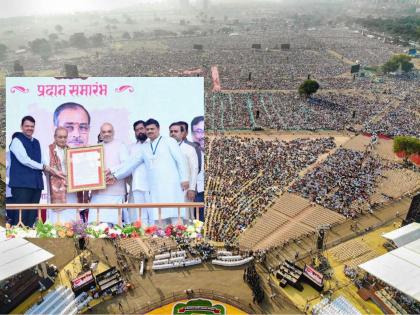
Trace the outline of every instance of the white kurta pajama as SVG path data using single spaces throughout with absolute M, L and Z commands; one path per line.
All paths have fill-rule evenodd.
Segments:
M 129 202 L 138 204 L 143 203 L 150 203 L 150 195 L 148 182 L 147 177 L 147 172 L 145 163 L 141 163 L 133 172 L 129 197 Z M 142 208 L 141 214 L 141 218 L 139 216 L 139 212 L 138 208 L 128 208 L 125 214 L 125 216 L 127 223 L 133 223 L 138 220 L 141 219 L 143 225 L 145 226 L 149 226 L 154 224 L 151 209 Z M 130 156 L 134 156 L 139 153 L 144 146 L 150 144 L 147 142 L 142 143 L 138 142 L 133 144 L 130 148 Z
M 103 203 L 120 204 L 125 202 L 126 189 L 125 180 L 120 180 L 111 185 L 107 185 L 107 189 L 92 191 L 91 203 Z M 104 165 L 105 169 L 110 169 L 125 162 L 129 156 L 126 146 L 121 142 L 117 140 L 114 140 L 108 143 L 103 143 L 104 149 Z M 103 222 L 117 224 L 118 222 L 118 209 L 106 208 L 100 208 L 99 217 L 99 222 Z M 90 208 L 88 218 L 89 223 L 96 222 L 97 218 L 97 209 Z
M 76 209 L 64 209 L 60 211 L 52 209 L 47 209 L 47 221 L 55 224 L 59 222 L 62 223 L 66 223 L 76 221 L 80 219 Z M 60 161 L 63 174 L 66 175 L 67 173 L 66 168 L 66 164 L 65 149 L 55 146 L 54 152 L 55 151 Z M 77 193 L 66 193 L 66 203 L 78 203 Z M 51 203 L 51 195 L 50 190 L 51 188 L 51 184 L 49 180 L 49 176 L 46 176 L 47 180 L 47 189 L 48 203 Z M 46 150 L 44 153 L 47 162 L 49 165 L 50 157 L 49 150 Z M 59 216 L 57 215 L 59 211 Z
M 138 165 L 145 162 L 147 173 L 147 177 L 149 185 L 151 202 L 156 203 L 172 203 L 170 202 L 180 203 L 184 202 L 184 192 L 182 191 L 181 182 L 188 181 L 188 173 L 184 158 L 176 141 L 172 138 L 160 136 L 154 140 L 148 143 L 135 155 L 132 156 L 128 162 L 116 168 L 113 172 L 114 176 L 118 179 L 124 178 L 131 174 Z M 162 211 L 162 219 L 173 219 L 178 217 L 178 208 L 164 208 Z M 152 216 L 153 221 L 158 220 L 158 209 L 153 209 Z M 185 218 L 185 209 L 181 209 L 181 218 Z
M 195 150 L 190 144 L 186 144 L 183 140 L 179 145 L 185 159 L 188 171 L 188 177 L 189 185 L 188 190 L 196 191 L 198 171 L 199 166 L 198 165 L 198 159 L 197 154 Z M 187 218 L 193 220 L 194 218 L 194 208 L 188 208 L 187 214 Z M 185 191 L 184 198 L 185 202 L 189 202 L 186 195 L 188 191 Z

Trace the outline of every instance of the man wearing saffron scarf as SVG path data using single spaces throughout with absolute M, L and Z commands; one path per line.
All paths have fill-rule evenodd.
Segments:
M 55 131 L 54 136 L 54 143 L 50 144 L 46 153 L 46 161 L 50 167 L 62 172 L 63 174 L 67 174 L 66 167 L 66 154 L 65 150 L 68 148 L 67 144 L 68 132 L 66 128 L 62 127 L 58 127 Z M 77 203 L 78 201 L 76 193 L 67 193 L 66 185 L 66 181 L 51 174 L 47 178 L 49 202 L 53 204 L 56 203 Z M 48 212 L 47 219 L 52 223 L 65 223 L 79 220 L 76 209 L 69 209 L 59 210 L 49 209 Z

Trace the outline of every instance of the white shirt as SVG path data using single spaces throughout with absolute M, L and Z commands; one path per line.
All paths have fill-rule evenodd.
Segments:
M 7 151 L 6 154 L 6 198 L 8 197 L 12 197 L 11 189 L 8 184 L 9 184 L 10 170 L 10 162 L 11 164 L 10 156 L 10 151 Z
M 204 153 L 202 150 L 201 159 L 201 166 L 202 164 L 201 170 L 197 177 L 197 193 L 204 192 L 204 168 Z
M 10 148 L 10 150 L 15 156 L 20 163 L 32 169 L 41 170 L 43 169 L 43 164 L 46 164 L 44 156 L 42 152 L 41 153 L 41 159 L 42 163 L 39 163 L 31 159 L 28 155 L 25 148 L 22 143 L 18 138 L 14 138 L 11 143 Z
M 188 167 L 189 182 L 189 186 L 188 190 L 190 190 L 195 191 L 197 183 L 198 167 L 198 158 L 197 154 L 195 150 L 192 146 L 187 144 L 182 141 L 180 144 L 180 148 L 185 158 L 187 167 Z
M 115 139 L 110 142 L 102 144 L 104 148 L 104 165 L 106 169 L 111 169 L 121 164 L 128 160 L 129 156 L 128 150 L 124 143 Z M 102 190 L 97 190 L 93 191 L 92 195 L 105 195 L 118 196 L 126 194 L 126 186 L 124 180 L 118 180 L 117 182 L 111 185 L 107 185 L 106 189 Z
M 147 177 L 147 172 L 145 163 L 142 163 L 133 171 L 132 176 L 132 182 L 131 187 L 132 191 L 149 191 L 149 187 Z M 147 141 L 143 143 L 139 142 L 133 144 L 130 148 L 130 157 L 136 155 L 145 145 L 149 145 Z

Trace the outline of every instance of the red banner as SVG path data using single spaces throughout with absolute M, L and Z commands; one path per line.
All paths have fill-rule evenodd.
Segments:
M 211 69 L 211 73 L 213 85 L 212 92 L 219 92 L 221 91 L 221 87 L 220 82 L 218 68 L 217 66 L 212 66 Z

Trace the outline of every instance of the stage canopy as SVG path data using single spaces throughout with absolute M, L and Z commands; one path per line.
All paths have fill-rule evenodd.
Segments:
M 359 267 L 398 290 L 420 302 L 420 239 L 417 240 L 394 250 L 360 265 Z
M 405 226 L 382 235 L 385 238 L 394 242 L 397 247 L 400 247 L 419 239 L 420 239 L 420 223 L 415 223 L 415 222 Z
M 43 249 L 21 238 L 15 238 L 11 239 L 6 239 L 0 240 L 0 282 L 10 277 L 33 267 L 54 257 L 54 255 Z

